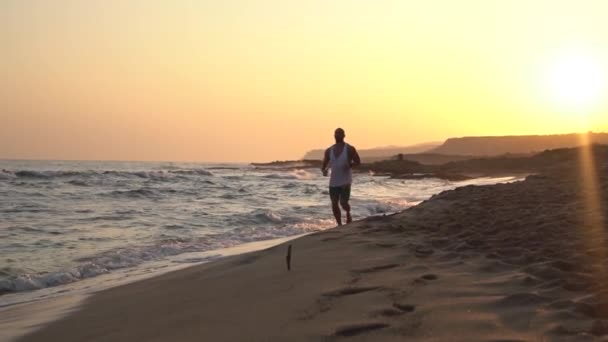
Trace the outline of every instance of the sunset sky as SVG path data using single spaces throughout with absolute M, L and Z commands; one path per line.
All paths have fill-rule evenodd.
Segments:
M 300 158 L 307 150 L 331 145 L 335 127 L 344 127 L 349 141 L 359 148 L 438 141 L 455 136 L 565 133 L 591 130 L 608 132 L 608 1 L 460 0 L 377 0 L 373 1 L 339 0 L 216 0 L 131 1 L 127 0 L 3 0 L 0 5 L 0 158 L 55 159 L 233 161 L 237 162 Z

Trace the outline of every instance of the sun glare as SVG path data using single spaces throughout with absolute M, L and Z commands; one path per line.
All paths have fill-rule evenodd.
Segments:
M 548 73 L 548 82 L 552 97 L 557 101 L 559 105 L 564 105 L 580 109 L 585 109 L 597 102 L 602 92 L 604 82 L 600 63 L 591 56 L 578 51 L 563 54 L 556 59 L 550 66 Z

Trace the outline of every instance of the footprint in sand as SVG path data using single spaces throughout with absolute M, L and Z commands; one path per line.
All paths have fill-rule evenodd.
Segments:
M 425 274 L 427 275 L 423 275 L 421 278 L 425 280 L 434 280 L 438 279 L 438 276 L 434 274 Z
M 422 276 L 413 280 L 412 283 L 416 285 L 427 285 L 428 283 L 428 281 L 432 281 L 438 279 L 438 276 L 437 276 L 433 274 L 426 274 Z
M 327 237 L 320 240 L 322 242 L 326 242 L 330 241 L 339 240 L 342 238 L 340 237 Z
M 415 305 L 407 304 L 393 303 L 393 307 L 405 313 L 411 312 L 415 311 L 416 307 Z
M 384 308 L 370 312 L 370 316 L 375 317 L 379 316 L 388 317 L 393 317 L 403 315 L 412 312 L 416 310 L 416 305 L 397 303 L 399 302 L 393 302 L 392 307 Z
M 392 248 L 398 246 L 398 244 L 394 243 L 384 242 L 380 242 L 375 244 L 377 247 L 386 248 Z
M 349 286 L 347 287 L 340 288 L 323 293 L 317 300 L 314 308 L 310 310 L 304 311 L 299 319 L 304 320 L 308 320 L 313 318 L 318 314 L 326 312 L 330 310 L 332 301 L 341 297 L 346 296 L 377 290 L 383 288 L 379 286 L 358 287 L 354 286 Z
M 407 313 L 403 311 L 395 308 L 385 308 L 383 309 L 377 310 L 371 313 L 371 316 L 374 317 L 378 316 L 391 317 L 402 315 Z
M 337 328 L 333 336 L 339 336 L 346 337 L 353 336 L 372 331 L 385 328 L 390 326 L 389 324 L 380 322 L 364 322 L 360 323 L 354 323 L 345 325 Z
M 340 297 L 344 296 L 357 294 L 370 291 L 376 290 L 382 288 L 379 286 L 370 286 L 368 287 L 347 287 L 338 289 L 323 293 L 324 298 L 325 297 Z
M 364 268 L 360 268 L 351 270 L 351 272 L 361 274 L 368 273 L 372 273 L 385 270 L 391 269 L 399 266 L 399 264 L 393 263 L 389 264 L 387 264 L 368 267 Z

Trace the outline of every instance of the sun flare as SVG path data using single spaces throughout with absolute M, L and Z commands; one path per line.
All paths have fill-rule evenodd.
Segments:
M 600 63 L 591 56 L 582 52 L 574 51 L 559 56 L 550 66 L 548 74 L 548 81 L 551 95 L 559 104 L 574 107 L 577 109 L 583 109 L 593 105 L 599 98 L 602 93 L 604 80 Z

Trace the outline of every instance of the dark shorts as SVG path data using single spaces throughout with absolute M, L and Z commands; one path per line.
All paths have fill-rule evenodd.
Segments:
M 351 189 L 351 185 L 349 183 L 348 185 L 333 187 L 329 186 L 329 191 L 330 197 L 332 201 L 337 201 L 348 202 L 350 198 Z

